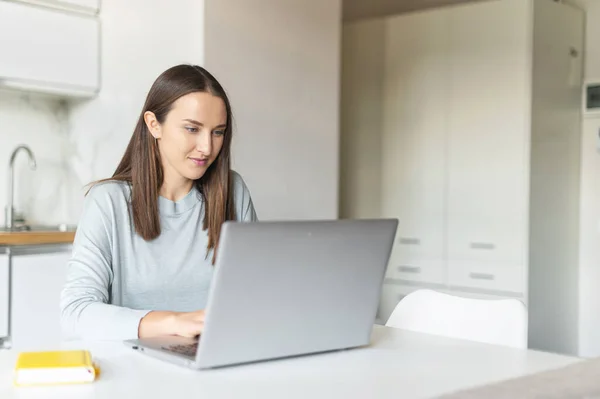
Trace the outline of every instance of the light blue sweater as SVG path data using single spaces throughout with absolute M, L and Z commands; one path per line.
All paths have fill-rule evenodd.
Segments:
M 66 282 L 61 295 L 61 320 L 64 334 L 70 338 L 128 339 L 137 337 L 139 322 L 150 310 L 195 311 L 205 307 L 213 275 L 212 250 L 207 257 L 206 250 L 208 239 L 207 232 L 202 230 L 204 211 L 203 200 L 195 187 L 183 198 L 175 202 L 159 196 L 161 235 L 148 243 L 136 233 L 129 211 L 130 185 L 118 182 L 106 182 L 94 186 L 86 197 L 74 241 L 72 257 L 69 261 Z M 238 221 L 253 221 L 257 219 L 249 191 L 240 175 L 233 171 L 235 205 Z

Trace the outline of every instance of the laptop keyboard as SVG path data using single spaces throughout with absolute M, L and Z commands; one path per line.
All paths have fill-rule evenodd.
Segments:
M 179 345 L 172 345 L 164 347 L 162 349 L 192 357 L 196 354 L 198 346 L 198 342 L 195 342 L 195 343 L 183 345 L 177 344 Z

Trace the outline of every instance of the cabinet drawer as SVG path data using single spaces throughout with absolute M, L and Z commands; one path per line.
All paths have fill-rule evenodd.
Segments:
M 445 279 L 444 262 L 442 259 L 422 259 L 400 256 L 393 260 L 388 267 L 392 272 L 392 278 L 396 279 L 437 284 L 443 284 Z
M 39 7 L 26 4 L 0 1 L 0 83 L 5 86 L 60 94 L 69 94 L 75 96 L 93 96 L 99 88 L 99 21 L 93 17 L 66 13 L 56 10 Z
M 464 287 L 488 290 L 505 291 L 520 293 L 524 291 L 525 281 L 524 265 L 516 263 L 492 262 L 482 262 L 465 260 L 460 261 L 448 260 L 448 279 L 449 285 L 457 287 Z
M 440 284 L 444 283 L 445 277 L 443 254 L 443 236 L 432 234 L 409 234 L 416 231 L 402 231 L 402 227 L 399 227 L 388 267 L 388 272 L 387 277 L 397 279 L 421 282 Z
M 492 263 L 500 262 L 503 263 L 519 263 L 524 259 L 525 253 L 526 237 L 523 230 L 514 225 L 512 231 L 507 227 L 503 233 L 496 232 L 492 234 L 468 234 L 457 222 L 453 231 L 455 235 L 449 234 L 448 256 L 452 259 L 464 259 L 475 262 Z
M 442 257 L 443 245 L 443 235 L 429 234 L 414 234 L 408 233 L 399 228 L 396 234 L 395 248 L 394 249 L 397 256 L 404 258 L 421 258 Z

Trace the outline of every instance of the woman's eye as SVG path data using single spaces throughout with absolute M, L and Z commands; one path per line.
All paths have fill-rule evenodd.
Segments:
M 189 132 L 194 133 L 198 132 L 198 128 L 194 127 L 186 126 L 185 129 Z
M 214 134 L 218 136 L 220 136 L 224 135 L 225 131 L 224 133 L 224 130 L 216 130 L 218 131 L 214 131 Z

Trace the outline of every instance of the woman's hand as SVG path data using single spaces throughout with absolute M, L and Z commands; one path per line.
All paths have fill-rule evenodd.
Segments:
M 138 328 L 138 334 L 139 338 L 145 338 L 169 335 L 176 335 L 186 337 L 194 337 L 201 334 L 204 326 L 205 310 L 191 312 L 176 312 L 154 311 L 148 313 L 141 321 Z
M 199 311 L 180 313 L 175 314 L 174 330 L 175 330 L 174 334 L 185 337 L 194 337 L 200 335 L 204 327 L 205 313 L 204 309 Z

